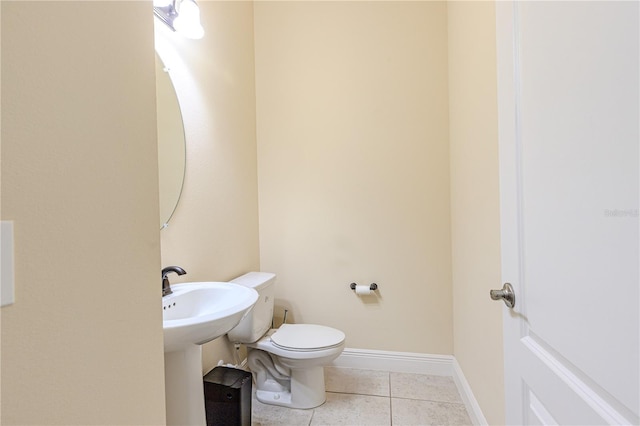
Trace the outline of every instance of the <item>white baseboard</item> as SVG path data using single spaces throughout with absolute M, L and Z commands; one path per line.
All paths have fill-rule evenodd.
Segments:
M 378 350 L 345 348 L 343 352 L 337 359 L 333 361 L 332 366 L 348 368 L 355 368 L 372 370 L 435 375 L 446 376 L 452 376 L 453 372 L 453 357 L 448 355 L 434 355 L 415 353 L 382 351 Z
M 436 375 L 452 377 L 460 393 L 473 425 L 484 425 L 488 424 L 459 365 L 453 356 L 447 355 L 436 355 L 416 353 L 397 352 L 363 349 L 345 348 L 343 352 L 331 365 L 335 367 L 350 368 L 407 373 Z
M 453 360 L 453 379 L 462 398 L 473 425 L 489 425 L 483 414 L 481 409 L 472 391 L 470 386 L 465 377 L 460 366 L 455 358 Z

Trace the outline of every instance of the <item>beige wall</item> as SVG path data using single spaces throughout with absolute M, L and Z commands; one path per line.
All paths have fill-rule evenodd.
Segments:
M 150 4 L 143 2 L 2 2 L 2 220 L 15 220 L 16 304 L 2 308 L 2 424 L 163 424 L 165 417 L 159 270 L 158 198 L 154 79 L 153 34 Z
M 257 173 L 256 156 L 253 21 L 253 7 L 251 2 L 204 2 L 199 3 L 205 36 L 202 40 L 188 40 L 166 31 L 163 24 L 157 22 L 156 39 L 172 60 L 171 72 L 183 113 L 187 145 L 187 163 L 184 190 L 176 211 L 167 228 L 161 231 L 163 266 L 180 265 L 188 274 L 178 278 L 173 274 L 170 281 L 225 281 L 252 270 L 259 270 Z M 221 359 L 228 363 L 234 361 L 228 341 L 223 337 L 203 346 L 203 370 L 208 371 Z
M 278 316 L 286 306 L 292 322 L 323 323 L 345 331 L 348 347 L 439 354 L 452 354 L 452 317 L 450 243 L 446 3 L 440 2 L 255 2 L 256 93 L 260 222 L 260 254 L 262 270 L 278 273 L 277 294 Z M 359 298 L 348 288 L 352 280 L 365 285 L 375 281 L 380 285 L 379 298 Z
M 450 124 L 451 194 L 454 336 L 454 354 L 471 386 L 489 424 L 504 424 L 503 360 L 502 343 L 502 306 L 488 297 L 489 288 L 501 288 L 497 115 L 495 28 L 495 7 L 493 2 L 454 2 L 448 4 Z

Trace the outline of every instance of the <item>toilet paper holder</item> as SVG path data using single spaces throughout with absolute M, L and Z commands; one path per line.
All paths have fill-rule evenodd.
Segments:
M 372 291 L 374 291 L 378 289 L 378 285 L 376 283 L 372 283 L 371 285 L 370 283 L 369 289 Z M 355 291 L 357 284 L 355 283 L 351 283 L 350 286 L 351 289 Z

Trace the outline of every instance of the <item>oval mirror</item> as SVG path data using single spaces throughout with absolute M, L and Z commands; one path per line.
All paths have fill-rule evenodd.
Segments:
M 182 191 L 185 172 L 186 156 L 186 144 L 182 116 L 176 93 L 170 78 L 169 70 L 156 53 L 156 79 L 158 154 L 159 178 L 160 224 L 161 229 L 166 227 L 176 208 Z

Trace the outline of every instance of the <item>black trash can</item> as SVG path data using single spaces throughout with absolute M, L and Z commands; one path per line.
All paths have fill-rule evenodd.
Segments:
M 204 376 L 204 387 L 205 405 L 207 426 L 251 426 L 252 377 L 250 372 L 230 367 L 218 366 Z

